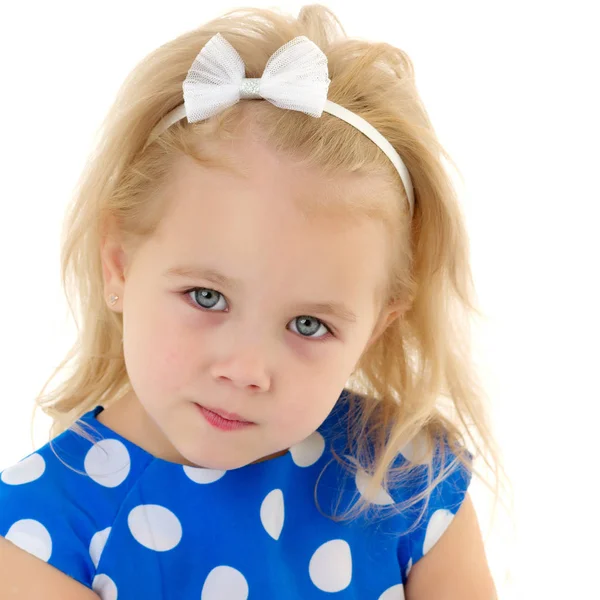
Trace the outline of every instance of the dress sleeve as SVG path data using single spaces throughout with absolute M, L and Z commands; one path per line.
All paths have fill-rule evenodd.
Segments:
M 402 574 L 405 579 L 413 566 L 435 546 L 454 518 L 465 498 L 472 478 L 472 469 L 467 467 L 457 460 L 457 455 L 446 445 L 443 460 L 444 470 L 448 470 L 446 476 L 434 487 L 429 496 L 418 502 L 409 511 L 410 517 L 403 522 L 409 526 L 418 523 L 415 529 L 402 538 L 399 544 L 398 553 Z M 415 468 L 414 476 L 410 478 L 411 483 L 404 488 L 404 497 L 407 491 L 413 496 L 427 489 L 427 471 L 425 465 L 420 465 Z M 438 477 L 442 469 L 441 455 L 439 449 L 434 459 L 433 475 Z M 465 449 L 463 451 L 469 465 L 472 465 L 473 455 Z

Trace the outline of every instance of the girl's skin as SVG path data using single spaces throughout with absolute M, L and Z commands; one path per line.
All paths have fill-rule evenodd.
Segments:
M 320 195 L 329 203 L 353 197 L 387 193 L 383 183 L 352 176 L 326 181 L 316 169 L 301 167 L 249 138 L 226 149 L 237 171 L 204 168 L 187 156 L 177 160 L 165 197 L 170 204 L 155 236 L 144 242 L 133 256 L 128 256 L 117 235 L 106 237 L 101 251 L 106 297 L 115 292 L 120 300 L 110 308 L 123 313 L 125 358 L 133 392 L 107 407 L 99 420 L 155 455 L 171 461 L 217 469 L 231 469 L 279 455 L 317 429 L 329 413 L 365 348 L 402 314 L 401 307 L 391 306 L 378 313 L 379 288 L 385 281 L 389 256 L 385 229 L 381 223 L 363 218 L 350 222 L 340 214 L 317 213 L 307 219 L 298 207 Z M 492 600 L 496 597 L 475 512 L 469 495 L 439 542 L 413 567 L 404 589 L 406 600 Z M 0 538 L 0 598 L 24 600 L 42 596 L 47 600 L 99 600 L 97 595 L 56 569 Z M 226 433 L 207 423 L 196 404 L 236 413 L 255 425 Z M 229 283 L 204 274 L 166 276 L 167 271 L 184 267 L 211 269 L 229 277 Z M 314 305 L 318 303 L 343 304 L 355 317 L 349 320 Z

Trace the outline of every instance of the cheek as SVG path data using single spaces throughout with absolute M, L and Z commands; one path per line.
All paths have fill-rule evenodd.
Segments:
M 290 381 L 274 404 L 270 417 L 276 430 L 280 431 L 283 436 L 292 436 L 299 442 L 315 430 L 326 418 L 333 408 L 347 381 L 346 373 L 329 371 L 320 376 L 309 378 L 298 378 L 294 381 Z
M 307 435 L 321 424 L 329 414 L 347 383 L 364 349 L 364 344 L 368 336 L 366 330 L 353 339 L 347 339 L 343 346 L 338 347 L 326 355 L 321 355 L 321 360 L 313 361 L 299 369 L 294 370 L 293 366 L 298 364 L 293 360 L 284 376 L 285 393 L 279 398 L 278 408 L 273 416 L 282 432 L 296 431 L 302 439 L 302 434 Z
M 124 345 L 126 366 L 130 376 L 135 385 L 152 393 L 152 390 L 173 390 L 187 382 L 193 369 L 193 356 L 186 347 L 186 341 L 190 336 L 181 330 L 181 323 L 173 316 L 169 317 L 167 313 L 155 312 L 144 316 L 138 313 L 135 320 L 130 320 L 124 328 Z

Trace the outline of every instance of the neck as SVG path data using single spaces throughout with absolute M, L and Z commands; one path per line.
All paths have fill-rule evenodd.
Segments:
M 98 415 L 98 420 L 111 429 L 134 444 L 156 457 L 167 461 L 189 466 L 195 466 L 184 458 L 176 449 L 149 415 L 142 405 L 134 392 L 131 390 L 122 397 L 114 401 Z

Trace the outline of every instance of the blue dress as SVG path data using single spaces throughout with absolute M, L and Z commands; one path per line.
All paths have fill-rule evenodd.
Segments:
M 424 505 L 423 500 L 407 512 L 383 510 L 425 488 L 426 481 L 418 477 L 377 494 L 376 503 L 382 514 L 367 513 L 348 521 L 335 521 L 325 516 L 338 508 L 337 515 L 355 501 L 368 480 L 366 473 L 350 474 L 333 459 L 332 450 L 344 453 L 344 422 L 347 394 L 345 389 L 328 418 L 314 434 L 282 456 L 226 472 L 180 465 L 156 458 L 95 419 L 103 409 L 100 405 L 79 420 L 94 427 L 96 443 L 68 430 L 0 475 L 0 535 L 94 590 L 104 600 L 267 600 L 314 600 L 403 600 L 405 580 L 412 566 L 436 543 L 463 502 L 471 477 L 470 469 L 457 468 L 434 490 L 419 525 L 409 534 L 401 534 L 413 525 Z M 411 473 L 426 467 L 417 464 Z

